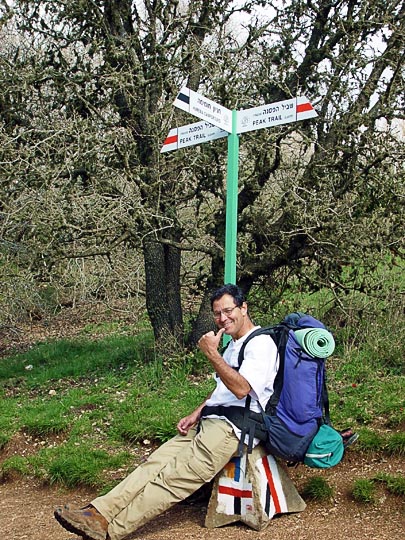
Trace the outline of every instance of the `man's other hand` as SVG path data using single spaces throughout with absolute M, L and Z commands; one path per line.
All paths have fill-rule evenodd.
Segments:
M 179 434 L 184 436 L 188 434 L 189 429 L 195 425 L 198 422 L 200 414 L 199 411 L 194 411 L 194 412 L 180 420 L 177 425 L 177 430 Z

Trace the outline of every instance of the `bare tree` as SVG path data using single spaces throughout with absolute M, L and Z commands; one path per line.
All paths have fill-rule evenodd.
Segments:
M 10 83 L 5 98 L 14 101 L 21 94 L 27 106 L 14 107 L 18 116 L 34 123 L 32 129 L 22 127 L 16 138 L 29 148 L 36 144 L 32 160 L 35 166 L 24 180 L 22 194 L 30 190 L 48 195 L 52 188 L 62 200 L 59 223 L 51 225 L 49 218 L 35 225 L 25 237 L 38 238 L 40 229 L 48 237 L 46 253 L 37 251 L 43 263 L 41 270 L 50 272 L 60 258 L 99 256 L 110 257 L 121 245 L 134 250 L 142 248 L 145 268 L 146 303 L 157 340 L 173 335 L 176 340 L 183 341 L 183 328 L 180 281 L 181 253 L 185 232 L 179 209 L 189 212 L 198 186 L 193 173 L 185 184 L 179 183 L 179 177 L 184 177 L 179 164 L 171 170 L 162 166 L 159 150 L 169 125 L 171 105 L 182 82 L 196 89 L 208 72 L 209 67 L 204 65 L 204 55 L 208 56 L 219 29 L 225 27 L 232 13 L 242 11 L 245 6 L 233 7 L 230 1 L 181 3 L 177 2 L 88 1 L 84 2 L 46 1 L 40 2 L 15 2 L 13 23 L 31 47 L 22 54 L 17 44 L 14 57 L 30 72 L 19 76 L 23 86 L 30 85 L 23 93 Z M 23 166 L 18 171 L 9 171 L 8 181 L 18 182 L 15 174 L 23 174 Z M 4 116 L 4 120 L 12 130 L 17 125 Z
M 315 105 L 320 117 L 314 120 L 241 136 L 241 149 L 238 236 L 238 281 L 247 292 L 256 284 L 268 285 L 270 300 L 276 301 L 291 277 L 298 276 L 302 286 L 314 290 L 326 286 L 344 294 L 351 289 L 366 290 L 373 286 L 372 271 L 383 261 L 403 254 L 404 155 L 403 119 L 404 103 L 404 7 L 402 2 L 393 1 L 384 6 L 358 2 L 294 2 L 281 6 L 276 2 L 267 2 L 270 15 L 267 28 L 261 26 L 259 42 L 247 43 L 245 66 L 250 76 L 243 86 L 244 92 L 235 91 L 237 75 L 227 87 L 219 80 L 213 90 L 224 102 L 237 103 L 241 109 L 305 94 Z M 232 63 L 229 51 L 224 51 L 223 69 Z M 218 224 L 223 218 L 221 207 L 214 219 Z
M 384 4 L 365 1 L 291 1 L 282 6 L 277 2 L 177 1 L 16 1 L 6 14 L 8 29 L 13 24 L 20 40 L 2 54 L 3 91 L 0 96 L 3 135 L 2 181 L 11 191 L 4 190 L 3 223 L 19 206 L 11 228 L 3 228 L 5 241 L 23 240 L 37 255 L 30 259 L 30 266 L 43 281 L 53 279 L 65 260 L 105 260 L 110 271 L 118 260 L 128 272 L 121 254 L 144 254 L 146 304 L 157 340 L 183 341 L 182 289 L 187 275 L 191 291 L 199 301 L 191 334 L 192 344 L 209 324 L 208 291 L 223 280 L 226 148 L 223 141 L 160 156 L 160 147 L 170 127 L 194 121 L 173 108 L 173 99 L 183 83 L 232 109 L 246 108 L 304 94 L 317 106 L 318 119 L 242 135 L 239 202 L 238 281 L 246 291 L 260 282 L 280 291 L 291 275 L 299 276 L 303 285 L 314 288 L 326 285 L 344 290 L 354 261 L 370 269 L 384 252 L 402 255 L 403 140 L 394 134 L 394 125 L 403 116 L 404 27 L 403 4 L 398 0 Z M 352 287 L 366 286 L 353 270 Z

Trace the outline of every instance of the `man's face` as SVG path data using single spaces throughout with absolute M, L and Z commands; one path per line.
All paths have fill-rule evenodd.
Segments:
M 225 294 L 220 299 L 213 302 L 213 313 L 215 322 L 219 328 L 224 328 L 226 334 L 230 335 L 233 339 L 237 339 L 243 336 L 246 332 L 246 327 L 248 319 L 247 314 L 247 306 L 244 302 L 241 307 L 236 306 L 234 299 L 231 295 Z

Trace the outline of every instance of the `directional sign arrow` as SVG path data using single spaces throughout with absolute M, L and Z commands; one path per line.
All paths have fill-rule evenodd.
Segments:
M 236 256 L 237 234 L 239 138 L 241 133 L 316 117 L 317 114 L 312 105 L 305 96 L 292 98 L 277 102 L 240 111 L 230 110 L 199 94 L 183 86 L 173 105 L 199 118 L 204 121 L 171 129 L 161 149 L 161 153 L 227 136 L 228 144 L 225 240 L 225 283 L 236 283 Z M 228 341 L 225 336 L 224 344 Z
M 174 105 L 179 108 L 228 132 L 231 133 L 232 129 L 232 111 L 198 93 L 191 90 L 186 87 L 183 87 L 174 102 Z
M 305 96 L 302 96 L 248 109 L 238 111 L 237 126 L 237 134 L 242 133 L 298 121 L 318 116 L 312 105 Z
M 170 129 L 169 133 L 164 142 L 161 152 L 162 153 L 206 142 L 227 136 L 228 132 L 219 128 L 208 122 L 202 121 L 195 123 L 186 125 L 176 128 Z

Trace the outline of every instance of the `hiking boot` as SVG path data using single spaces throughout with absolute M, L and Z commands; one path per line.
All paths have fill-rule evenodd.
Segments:
M 69 505 L 65 505 L 64 507 L 60 507 L 55 510 L 54 515 L 55 519 L 67 530 L 87 540 L 107 540 L 108 522 L 91 504 L 83 508 L 73 508 Z
M 345 449 L 347 448 L 357 441 L 359 437 L 359 434 L 357 433 L 353 433 L 352 435 L 346 438 L 344 438 L 343 443 Z
M 351 428 L 347 428 L 344 430 L 340 431 L 340 433 L 343 439 L 343 444 L 345 449 L 351 445 L 355 442 L 356 442 L 359 437 L 358 433 L 354 432 Z

